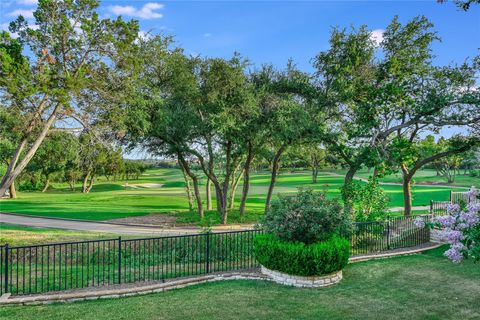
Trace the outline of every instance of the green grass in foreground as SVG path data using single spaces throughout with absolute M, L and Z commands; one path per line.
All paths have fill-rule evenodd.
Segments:
M 7 307 L 0 309 L 0 318 L 5 319 L 98 319 L 294 319 L 480 319 L 480 265 L 469 261 L 459 264 L 453 264 L 441 255 L 446 248 L 440 248 L 423 254 L 350 264 L 345 268 L 342 282 L 331 287 L 316 289 L 302 289 L 283 286 L 267 282 L 255 281 L 231 281 L 212 283 L 150 295 L 106 300 L 37 306 Z
M 57 229 L 29 227 L 23 226 L 0 223 L 0 245 L 7 243 L 11 246 L 29 245 L 50 243 L 57 242 L 64 242 L 89 240 L 104 239 L 110 239 L 115 237 L 115 235 L 103 233 L 94 232 L 78 231 Z
M 168 214 L 177 217 L 176 224 L 187 223 L 199 223 L 199 218 L 195 212 L 188 212 L 188 205 L 183 184 L 183 178 L 179 169 L 156 169 L 149 171 L 138 180 L 129 182 L 129 185 L 147 183 L 164 184 L 159 188 L 129 188 L 125 190 L 123 181 L 110 181 L 100 178 L 90 194 L 81 194 L 78 190 L 72 193 L 65 184 L 53 184 L 53 188 L 46 193 L 36 192 L 18 192 L 18 199 L 12 200 L 0 200 L 0 211 L 55 217 L 96 220 L 107 220 L 135 216 L 141 216 L 153 213 Z M 318 191 L 326 191 L 330 197 L 340 197 L 340 187 L 343 183 L 343 177 L 321 172 L 317 185 L 311 183 L 310 172 L 282 172 L 275 188 L 275 194 L 295 192 L 298 187 L 310 187 Z M 238 210 L 232 210 L 229 217 L 229 223 L 248 222 L 256 222 L 263 212 L 266 195 L 270 176 L 268 172 L 252 174 L 250 191 L 247 203 L 247 215 L 244 220 L 239 218 Z M 430 200 L 449 200 L 450 188 L 435 186 L 414 186 L 413 191 L 413 206 L 429 205 Z M 389 207 L 399 207 L 403 205 L 403 197 L 401 185 L 383 185 L 390 199 Z M 213 224 L 219 223 L 219 215 L 215 212 L 208 212 L 206 221 Z M 242 186 L 237 188 L 236 207 L 238 208 Z M 202 193 L 206 189 L 202 182 Z

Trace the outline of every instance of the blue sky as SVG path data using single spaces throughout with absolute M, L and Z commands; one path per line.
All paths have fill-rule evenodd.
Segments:
M 257 66 L 270 62 L 279 67 L 283 67 L 289 58 L 293 58 L 300 69 L 307 71 L 312 71 L 310 60 L 320 51 L 327 49 L 330 30 L 335 26 L 344 27 L 366 25 L 379 36 L 394 16 L 398 15 L 401 21 L 405 22 L 418 15 L 425 15 L 434 25 L 442 41 L 434 44 L 435 64 L 460 63 L 467 59 L 479 54 L 480 42 L 480 5 L 475 5 L 467 12 L 461 11 L 451 3 L 439 4 L 434 0 L 424 1 L 240 1 L 125 1 L 108 0 L 101 2 L 100 13 L 102 17 L 114 17 L 120 14 L 127 19 L 139 19 L 142 32 L 162 33 L 174 36 L 178 45 L 184 48 L 187 54 L 223 57 L 228 58 L 236 51 L 247 57 Z M 0 0 L 0 28 L 6 29 L 9 23 L 17 14 L 22 14 L 31 20 L 31 15 L 36 5 L 37 0 Z M 442 132 L 446 137 L 463 129 L 451 128 Z
M 330 30 L 334 26 L 347 27 L 365 24 L 378 33 L 388 25 L 395 14 L 404 22 L 421 13 L 432 21 L 443 42 L 434 44 L 434 51 L 437 56 L 435 62 L 439 64 L 447 64 L 453 62 L 463 62 L 465 58 L 478 54 L 480 45 L 480 6 L 474 6 L 467 12 L 460 11 L 452 3 L 438 4 L 435 0 L 410 2 L 404 1 L 316 1 L 302 2 L 272 1 L 161 1 L 122 1 L 108 0 L 101 3 L 100 14 L 105 17 L 114 17 L 121 13 L 124 18 L 139 19 L 141 30 L 174 35 L 178 45 L 184 47 L 187 53 L 213 56 L 230 57 L 234 51 L 238 51 L 257 65 L 270 62 L 279 67 L 283 67 L 291 56 L 302 70 L 311 70 L 310 60 L 316 53 L 327 48 Z M 22 13 L 28 17 L 36 5 L 36 0 L 0 0 L 0 28 L 6 28 L 8 24 L 17 14 Z

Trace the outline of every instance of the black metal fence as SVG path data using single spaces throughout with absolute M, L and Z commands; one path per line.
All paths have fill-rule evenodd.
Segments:
M 8 291 L 13 295 L 21 295 L 55 291 L 147 281 L 157 281 L 186 276 L 201 275 L 221 271 L 243 270 L 259 267 L 253 255 L 253 239 L 261 230 L 241 231 L 125 240 L 120 238 L 101 240 L 48 244 L 31 246 L 0 246 L 0 295 Z M 355 224 L 351 240 L 351 251 L 353 255 L 379 252 L 398 248 L 418 245 L 429 241 L 429 229 L 414 226 L 412 218 L 391 218 L 384 222 L 359 222 Z
M 390 217 L 384 221 L 364 222 L 356 222 L 353 227 L 351 239 L 351 254 L 354 255 L 368 254 L 420 245 L 430 241 L 430 229 L 427 227 L 420 227 L 415 225 L 414 218 L 408 217 Z M 422 216 L 422 219 L 427 220 L 428 216 Z
M 436 215 L 438 215 L 445 214 L 447 206 L 451 204 L 451 201 L 435 201 L 431 200 L 430 203 L 430 213 Z

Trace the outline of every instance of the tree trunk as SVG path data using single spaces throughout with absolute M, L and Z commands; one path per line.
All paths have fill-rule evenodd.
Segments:
M 315 184 L 317 183 L 319 166 L 319 162 L 317 157 L 315 154 L 311 156 L 312 177 L 312 183 Z
M 15 182 L 13 180 L 9 188 L 10 198 L 12 199 L 16 199 L 17 197 L 15 186 Z
M 314 167 L 312 169 L 312 183 L 315 184 L 317 183 L 318 175 L 318 168 Z
M 271 200 L 278 173 L 279 166 L 279 162 L 284 151 L 286 146 L 282 145 L 276 153 L 273 160 L 272 164 L 272 168 L 270 184 L 268 190 L 265 207 L 265 213 L 267 212 L 271 205 Z
M 222 201 L 221 196 L 219 190 L 219 188 L 214 184 L 216 195 L 216 206 L 217 212 L 219 212 L 220 213 L 222 209 L 221 210 L 222 205 Z
M 353 206 L 353 193 L 352 195 L 353 179 L 355 174 L 358 169 L 356 166 L 350 166 L 349 169 L 346 174 L 344 180 L 344 184 L 342 192 L 342 195 L 344 203 L 344 212 L 348 213 L 352 217 L 354 213 Z
M 212 210 L 212 206 L 211 189 L 211 181 L 207 176 L 206 193 L 206 198 L 207 210 Z
M 188 201 L 189 206 L 189 210 L 192 211 L 194 210 L 194 207 L 192 195 L 190 184 L 188 177 L 185 177 L 185 185 Z
M 94 181 L 95 179 L 95 173 L 94 171 L 91 175 L 90 182 L 89 180 L 89 185 L 88 185 L 86 193 L 88 193 L 92 190 Z
M 193 202 L 191 189 L 190 186 L 190 181 L 185 168 L 182 162 L 179 160 L 178 162 L 180 166 L 184 178 L 185 184 L 185 188 L 187 196 L 189 208 L 190 212 L 194 210 L 194 206 Z
M 45 138 L 50 128 L 56 119 L 57 112 L 59 105 L 57 105 L 54 110 L 45 123 L 41 131 L 35 141 L 30 148 L 18 165 L 16 165 L 20 155 L 25 146 L 27 137 L 21 142 L 14 155 L 0 184 L 0 197 L 4 196 L 7 190 L 15 179 L 16 179 L 28 164 L 35 154 L 38 149 Z
M 242 176 L 243 176 L 243 172 L 244 170 L 242 169 L 238 176 L 233 175 L 233 179 L 230 192 L 229 206 L 229 209 L 233 209 L 234 208 L 235 200 L 235 196 L 238 185 Z
M 200 218 L 204 218 L 204 213 L 203 208 L 200 191 L 199 187 L 199 183 L 197 175 L 192 178 L 193 184 L 195 197 L 197 201 L 197 208 Z
M 232 163 L 231 152 L 232 142 L 227 140 L 226 147 L 226 151 L 225 174 L 225 178 L 223 182 L 223 187 L 221 191 L 222 200 L 222 204 L 221 208 L 222 208 L 221 214 L 222 218 L 222 224 L 227 224 L 228 216 L 228 191 L 230 184 L 230 180 L 232 177 Z
M 189 166 L 186 160 L 180 152 L 178 152 L 177 155 L 180 163 L 181 161 L 181 166 L 184 168 L 185 172 L 192 180 L 194 188 L 194 192 L 197 203 L 197 210 L 200 217 L 200 218 L 204 218 L 203 204 L 202 203 L 201 196 L 199 188 L 199 183 L 197 175 L 196 175 L 191 171 Z
M 411 216 L 412 206 L 411 182 L 413 175 L 411 175 L 406 166 L 407 165 L 402 164 L 401 167 L 403 178 L 402 184 L 404 200 L 404 216 L 408 217 Z
M 242 194 L 239 211 L 240 211 L 240 216 L 244 218 L 245 212 L 246 201 L 247 199 L 249 190 L 250 170 L 251 164 L 253 160 L 254 156 L 253 151 L 251 144 L 249 144 L 247 158 L 245 162 L 243 176 L 243 187 Z
M 42 189 L 42 193 L 46 192 L 49 186 L 49 179 L 47 175 L 46 178 L 43 190 Z
M 88 171 L 84 177 L 83 179 L 82 186 L 82 191 L 80 192 L 84 193 L 87 193 L 87 185 L 90 174 L 90 171 Z

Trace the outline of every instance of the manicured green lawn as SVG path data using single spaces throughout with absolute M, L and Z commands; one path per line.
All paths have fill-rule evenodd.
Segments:
M 0 245 L 7 243 L 11 246 L 16 246 L 59 242 L 82 241 L 84 240 L 109 239 L 116 237 L 111 234 L 93 232 L 77 231 L 46 228 L 39 228 L 22 226 L 0 223 Z
M 446 179 L 442 176 L 437 176 L 435 170 L 429 169 L 424 169 L 418 171 L 415 175 L 414 179 L 415 183 L 421 184 L 444 185 L 448 185 Z M 454 182 L 450 185 L 455 186 L 468 187 L 475 186 L 480 187 L 480 177 L 472 177 L 467 174 L 463 174 L 463 170 L 461 170 L 461 174 L 456 176 Z M 389 182 L 402 183 L 402 176 L 401 172 L 398 172 L 379 179 L 382 182 Z M 357 172 L 356 176 L 366 179 L 374 172 L 363 169 Z M 334 171 L 341 174 L 345 174 L 346 170 L 338 170 Z
M 109 319 L 309 319 L 480 319 L 480 265 L 470 261 L 460 264 L 453 264 L 441 255 L 445 248 L 440 248 L 423 254 L 350 264 L 344 271 L 344 278 L 341 283 L 328 288 L 312 289 L 302 289 L 283 286 L 267 282 L 255 281 L 229 281 L 212 283 L 150 295 L 106 300 L 37 306 L 10 307 L 0 308 L 0 318 L 5 319 Z
M 52 189 L 45 193 L 37 192 L 19 192 L 17 200 L 0 200 L 0 210 L 6 212 L 13 212 L 45 216 L 82 219 L 103 220 L 133 216 L 140 216 L 152 213 L 158 213 L 175 215 L 178 223 L 191 223 L 198 222 L 198 216 L 193 212 L 188 212 L 188 206 L 184 188 L 183 178 L 179 170 L 171 169 L 158 169 L 149 171 L 138 180 L 129 182 L 130 185 L 135 184 L 147 183 L 164 184 L 159 188 L 125 188 L 123 181 L 109 181 L 100 178 L 90 194 L 81 194 L 78 190 L 72 193 L 65 184 L 54 184 Z M 311 184 L 310 172 L 303 172 L 289 173 L 285 172 L 280 175 L 274 193 L 291 193 L 296 191 L 298 187 L 305 186 L 321 191 L 326 191 L 330 197 L 340 197 L 340 188 L 343 183 L 343 177 L 322 173 L 317 184 Z M 229 222 L 255 222 L 262 214 L 269 181 L 269 172 L 252 174 L 250 195 L 247 204 L 247 215 L 245 219 L 240 218 L 237 210 L 232 210 L 229 217 Z M 448 200 L 450 188 L 431 186 L 415 186 L 413 190 L 413 202 L 414 206 L 428 205 L 430 200 Z M 398 207 L 403 205 L 403 197 L 401 187 L 397 185 L 383 185 L 390 199 L 389 206 Z M 214 212 L 209 212 L 205 223 L 219 223 L 219 216 Z M 238 186 L 236 199 L 237 205 L 240 199 L 241 186 Z M 202 192 L 205 189 L 202 183 Z

